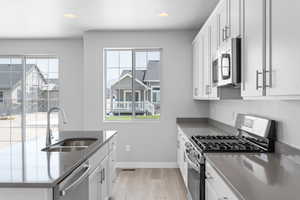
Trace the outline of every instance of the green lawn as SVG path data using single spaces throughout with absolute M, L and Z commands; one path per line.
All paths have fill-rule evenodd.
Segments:
M 134 119 L 132 116 L 128 115 L 124 116 L 126 115 L 122 116 L 106 116 L 106 119 L 105 120 L 109 121 L 113 121 L 132 120 Z M 135 117 L 135 119 L 150 119 L 156 120 L 160 119 L 160 115 L 155 115 L 149 116 L 139 115 Z

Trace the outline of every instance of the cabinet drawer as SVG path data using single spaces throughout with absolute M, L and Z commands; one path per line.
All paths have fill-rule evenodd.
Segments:
M 216 193 L 219 199 L 238 200 L 240 199 L 234 194 L 234 193 L 231 189 L 225 182 L 215 169 L 207 162 L 206 163 L 206 182 L 210 183 L 209 184 Z
M 107 143 L 99 149 L 90 157 L 89 162 L 91 170 L 91 171 L 95 169 L 108 154 L 108 145 Z

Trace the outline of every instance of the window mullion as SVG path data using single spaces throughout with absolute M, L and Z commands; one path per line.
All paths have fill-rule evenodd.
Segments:
M 135 81 L 136 74 L 135 71 L 136 73 L 135 69 L 136 63 L 135 59 L 136 61 L 135 56 L 135 50 L 132 50 L 132 116 L 134 120 L 136 115 L 135 108 L 135 83 L 134 85 Z

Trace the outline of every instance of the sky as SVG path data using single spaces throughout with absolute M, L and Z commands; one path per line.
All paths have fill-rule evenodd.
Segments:
M 116 51 L 109 51 L 108 49 L 107 53 L 106 62 L 106 68 L 107 78 L 106 84 L 107 88 L 108 88 L 117 81 L 122 73 L 123 70 L 132 70 L 132 53 L 130 50 Z M 143 70 L 147 69 L 147 64 L 149 60 L 160 60 L 160 51 L 149 51 L 151 52 L 142 51 L 140 52 L 136 52 L 135 56 L 136 64 L 136 70 Z

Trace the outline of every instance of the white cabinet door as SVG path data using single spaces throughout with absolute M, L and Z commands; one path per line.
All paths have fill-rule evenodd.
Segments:
M 113 189 L 113 185 L 116 179 L 116 150 L 112 150 L 112 151 L 109 155 L 109 168 L 108 172 L 109 174 L 108 179 L 109 177 L 108 182 L 108 195 L 111 196 L 112 194 Z
M 300 95 L 300 77 L 299 79 L 300 69 L 299 65 L 300 61 L 299 51 L 300 53 L 300 28 L 299 24 L 300 14 L 300 0 L 290 0 L 286 1 L 278 0 L 268 0 L 268 14 L 267 27 L 268 33 L 267 38 L 269 43 L 268 48 L 270 55 L 267 65 L 267 71 L 271 71 L 271 73 L 266 72 L 267 78 L 266 84 L 269 85 L 271 79 L 271 88 L 267 88 L 267 96 L 293 96 Z
M 100 180 L 100 167 L 97 167 L 89 176 L 89 200 L 100 200 L 101 189 Z
M 201 84 L 200 82 L 202 81 L 199 76 L 200 76 L 200 64 L 201 60 L 200 55 L 200 42 L 201 38 L 197 35 L 193 43 L 193 98 L 195 99 L 199 99 L 200 95 L 202 92 L 202 88 L 199 88 Z
M 219 34 L 218 21 L 218 17 L 217 15 L 213 15 L 211 18 L 210 22 L 211 32 L 211 51 L 210 74 L 210 80 L 211 78 L 210 86 L 211 84 L 210 97 L 212 99 L 217 99 L 218 97 L 218 90 L 217 83 L 214 83 L 213 80 L 213 73 L 212 64 L 213 60 L 217 59 L 218 57 L 218 53 L 217 53 L 219 46 Z
M 101 173 L 100 172 L 101 176 L 101 182 L 100 180 L 101 188 L 101 195 L 100 199 L 103 200 L 108 200 L 109 198 L 109 187 L 108 189 L 109 182 L 108 184 L 109 176 L 109 172 L 108 174 L 109 170 L 108 171 L 109 167 L 109 162 L 108 155 L 101 163 L 101 169 L 100 167 Z
M 218 18 L 219 24 L 219 36 L 220 46 L 222 46 L 226 45 L 226 31 L 228 28 L 228 18 L 227 20 L 228 15 L 227 0 L 221 0 L 218 6 L 217 11 Z
M 240 37 L 241 35 L 241 0 L 227 0 L 228 10 L 228 24 L 229 28 L 227 30 L 227 37 L 232 38 Z
M 200 31 L 196 37 L 196 38 L 193 44 L 193 78 L 194 84 L 193 82 L 194 88 L 194 99 L 201 99 L 205 98 L 204 95 L 204 55 L 203 36 L 203 31 Z
M 264 40 L 265 36 L 264 19 L 265 12 L 264 7 L 264 0 L 243 0 L 244 6 L 243 12 L 244 16 L 244 20 L 243 43 L 243 54 L 242 87 L 242 97 L 257 97 L 263 95 L 263 88 L 262 90 L 263 82 L 262 70 L 265 63 L 265 44 Z
M 203 97 L 205 98 L 209 98 L 210 95 L 211 79 L 210 80 L 211 74 L 210 76 L 211 70 L 210 71 L 211 65 L 211 56 L 210 39 L 210 35 L 211 29 L 209 24 L 203 28 L 203 35 L 202 33 L 203 43 L 203 77 L 204 85 L 203 83 L 204 90 Z

